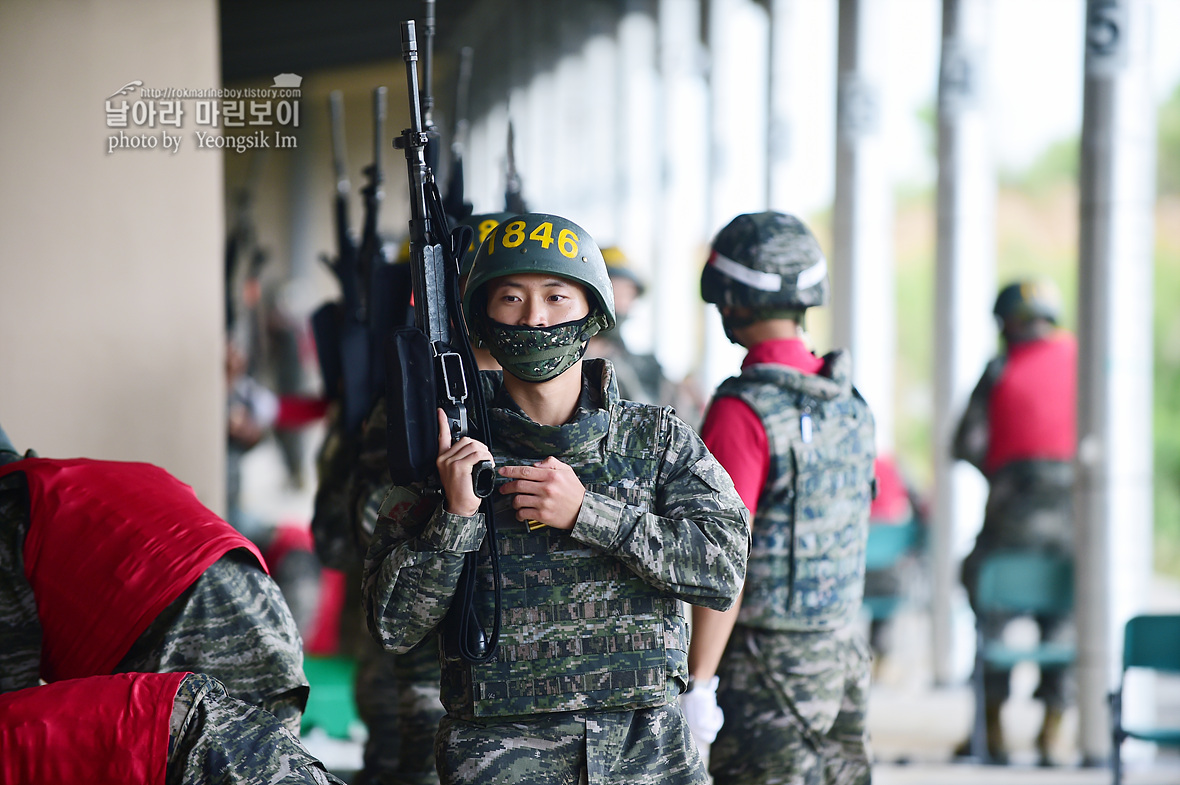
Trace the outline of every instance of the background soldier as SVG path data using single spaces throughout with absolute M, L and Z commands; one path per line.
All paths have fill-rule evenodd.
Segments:
M 297 735 L 309 688 L 303 673 L 302 642 L 289 609 L 255 545 L 200 503 L 191 488 L 152 464 L 73 459 L 53 460 L 18 454 L 0 428 L 0 693 L 67 679 L 127 672 L 202 671 L 222 681 L 233 696 L 268 710 Z
M 806 308 L 825 304 L 829 294 L 825 257 L 806 226 L 793 216 L 770 212 L 738 216 L 717 235 L 701 280 L 702 299 L 718 306 L 728 338 L 749 349 L 740 374 L 720 384 L 701 432 L 708 447 L 729 472 L 742 499 L 753 512 L 752 548 L 741 606 L 723 614 L 695 607 L 690 666 L 694 688 L 682 698 L 699 743 L 706 743 L 716 726 L 710 691 L 714 689 L 725 720 L 711 749 L 710 769 L 716 783 L 862 783 L 870 780 L 866 724 L 870 657 L 858 622 L 863 590 L 868 517 L 873 482 L 874 424 L 869 408 L 850 383 L 850 357 L 839 350 L 819 359 L 805 347 L 800 330 Z
M 125 785 L 341 785 L 303 746 L 290 730 L 265 711 L 227 695 L 223 684 L 205 674 L 180 673 L 160 674 L 133 673 L 72 679 L 0 695 L 0 781 L 10 785 L 119 782 Z
M 646 287 L 631 267 L 629 258 L 618 247 L 610 246 L 602 250 L 614 295 L 616 315 L 616 326 L 609 330 L 604 330 L 591 339 L 588 352 L 591 356 L 610 359 L 621 398 L 656 405 L 671 404 L 672 385 L 665 377 L 654 354 L 637 355 L 629 349 L 623 339 L 620 328 L 629 316 L 635 300 L 644 295 Z
M 976 466 L 990 482 L 984 522 L 973 549 L 963 563 L 962 578 L 973 606 L 978 571 L 986 556 L 998 550 L 1029 550 L 1073 556 L 1072 492 L 1076 446 L 1076 409 L 1077 345 L 1072 335 L 1056 327 L 1061 311 L 1059 292 L 1049 281 L 1022 280 L 1000 290 L 994 308 L 1005 351 L 990 362 L 970 398 L 954 439 L 953 455 Z M 1044 764 L 1060 730 L 1063 711 L 1070 701 L 1072 685 L 1065 667 L 1043 667 L 1036 696 L 1045 702 L 1044 722 L 1035 744 Z M 988 755 L 999 762 L 1006 759 L 999 712 L 1009 693 L 1009 671 L 987 671 L 984 676 Z M 1037 618 L 1043 640 L 1072 641 L 1073 627 L 1070 618 L 1044 616 Z M 981 619 L 986 640 L 998 638 L 1009 618 L 989 616 Z
M 386 648 L 405 652 L 440 624 L 451 602 L 466 553 L 479 553 L 479 586 L 491 585 L 490 547 L 498 553 L 503 614 L 498 647 L 489 661 L 477 665 L 444 650 L 441 693 L 447 710 L 435 744 L 443 783 L 629 782 L 702 783 L 708 780 L 675 699 L 686 680 L 687 627 L 680 600 L 723 609 L 732 603 L 741 585 L 747 537 L 745 514 L 728 478 L 694 433 L 668 410 L 619 400 L 609 362 L 581 360 L 590 335 L 614 324 L 613 297 L 600 252 L 585 230 L 555 215 L 527 214 L 512 217 L 489 234 L 476 256 L 463 304 L 475 340 L 486 344 L 505 372 L 482 372 L 501 484 L 494 501 L 500 520 L 498 537 L 490 539 L 470 480 L 477 461 L 494 458 L 487 446 L 466 436 L 453 444 L 443 420 L 437 465 L 445 494 L 428 493 L 424 486 L 391 487 L 365 562 L 365 601 L 371 628 Z M 491 603 L 485 591 L 477 599 L 484 619 Z

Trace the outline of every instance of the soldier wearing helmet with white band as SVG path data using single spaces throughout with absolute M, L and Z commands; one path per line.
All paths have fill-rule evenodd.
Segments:
M 700 431 L 706 444 L 729 473 L 752 516 L 752 550 L 740 605 L 725 613 L 695 607 L 689 663 L 694 687 L 680 699 L 699 744 L 710 743 L 710 771 L 717 785 L 740 783 L 868 783 L 870 776 L 866 724 L 870 656 L 858 620 L 863 592 L 868 518 L 873 486 L 874 422 L 867 405 L 850 383 L 850 357 L 840 350 L 818 358 L 804 345 L 801 327 L 806 309 L 826 304 L 829 292 L 825 257 L 808 228 L 794 216 L 768 212 L 738 216 L 717 234 L 700 282 L 702 298 L 718 307 L 729 340 L 749 349 L 740 374 L 719 385 Z

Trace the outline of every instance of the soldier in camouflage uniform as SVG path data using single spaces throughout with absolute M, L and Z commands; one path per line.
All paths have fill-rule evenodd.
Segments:
M 189 671 L 209 673 L 222 681 L 234 697 L 268 710 L 297 734 L 309 690 L 302 668 L 302 640 L 277 584 L 268 575 L 256 546 L 201 504 L 189 488 L 158 467 L 147 464 L 76 459 L 55 460 L 19 455 L 0 429 L 0 693 L 65 679 L 115 673 Z
M 740 374 L 720 384 L 701 430 L 706 444 L 732 476 L 739 494 L 753 512 L 751 553 L 741 605 L 725 613 L 695 607 L 689 663 L 693 686 L 681 699 L 698 744 L 711 743 L 709 768 L 717 785 L 765 783 L 866 783 L 871 780 L 866 725 L 871 656 L 857 622 L 863 594 L 868 517 L 873 485 L 874 423 L 870 410 L 850 382 L 851 361 L 841 350 L 819 359 L 805 347 L 800 330 L 805 309 L 828 301 L 826 262 L 817 242 L 802 222 L 793 216 L 771 212 L 738 216 L 717 235 L 700 283 L 703 300 L 718 305 L 728 338 L 749 350 Z
M 0 781 L 10 785 L 117 782 L 132 785 L 342 785 L 270 713 L 229 696 L 219 681 L 205 674 L 180 673 L 158 674 L 134 673 L 66 680 L 0 695 Z
M 644 403 L 664 405 L 675 404 L 673 385 L 664 375 L 657 359 L 652 354 L 638 355 L 629 349 L 623 339 L 620 328 L 629 315 L 633 302 L 644 294 L 645 288 L 637 274 L 632 270 L 627 256 L 617 247 L 612 246 L 602 249 L 615 298 L 617 324 L 615 328 L 601 332 L 592 338 L 588 350 L 589 356 L 610 359 L 621 397 Z
M 386 496 L 365 566 L 365 600 L 371 629 L 386 648 L 405 652 L 440 625 L 451 603 L 467 553 L 478 554 L 477 612 L 485 620 L 493 613 L 491 547 L 498 556 L 503 613 L 498 646 L 482 665 L 464 660 L 447 645 L 442 650 L 442 697 L 446 710 L 435 747 L 443 785 L 467 783 L 706 783 L 707 776 L 675 699 L 686 683 L 687 626 L 681 600 L 724 610 L 740 591 L 748 542 L 746 514 L 728 478 L 700 441 L 670 410 L 619 400 L 609 362 L 581 360 L 589 336 L 614 323 L 612 293 L 600 252 L 585 230 L 555 215 L 527 214 L 509 218 L 490 233 L 477 254 L 463 301 L 474 339 L 486 345 L 505 371 L 482 373 L 491 424 L 492 448 L 466 436 L 452 445 L 447 427 L 440 428 L 438 467 L 443 493 L 431 492 L 426 485 L 394 486 Z M 471 485 L 472 469 L 480 460 L 494 460 L 503 483 L 494 495 L 498 536 L 492 540 Z
M 983 526 L 962 568 L 962 579 L 974 607 L 978 570 L 987 556 L 997 551 L 1027 550 L 1073 556 L 1072 494 L 1076 440 L 1076 343 L 1072 335 L 1057 328 L 1061 307 L 1057 288 L 1047 280 L 1024 280 L 1002 288 L 993 309 L 1005 346 L 1005 352 L 990 362 L 970 398 L 953 443 L 953 455 L 976 466 L 989 481 L 989 493 Z M 1060 730 L 1063 711 L 1072 699 L 1072 681 L 1068 668 L 1044 666 L 1035 696 L 1046 702 L 1044 721 L 1036 743 L 1042 762 L 1046 763 Z M 987 671 L 984 675 L 985 708 L 988 754 L 996 763 L 1006 760 L 1000 717 L 1001 708 L 1009 693 L 1009 671 Z M 1037 618 L 1043 641 L 1073 642 L 1074 632 L 1071 618 L 1045 615 Z M 997 640 L 1011 617 L 985 614 L 981 621 L 985 639 Z

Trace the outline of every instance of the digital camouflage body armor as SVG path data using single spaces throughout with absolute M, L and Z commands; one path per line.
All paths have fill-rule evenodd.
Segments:
M 771 465 L 753 523 L 752 548 L 738 623 L 755 628 L 783 631 L 835 630 L 854 620 L 862 602 L 869 512 L 873 484 L 874 423 L 870 410 L 849 380 L 851 362 L 845 352 L 827 354 L 824 369 L 816 376 L 782 365 L 754 365 L 719 385 L 717 397 L 738 397 L 761 418 L 767 435 Z
M 665 705 L 681 691 L 687 679 L 687 630 L 681 600 L 724 611 L 740 593 L 748 544 L 747 513 L 729 478 L 698 437 L 668 410 L 619 400 L 609 362 L 596 360 L 582 364 L 582 394 L 574 415 L 562 427 L 540 426 L 527 418 L 503 388 L 501 373 L 483 373 L 492 424 L 494 457 L 502 465 L 532 463 L 550 455 L 571 466 L 586 490 L 574 529 L 530 528 L 518 520 L 508 498 L 496 499 L 502 618 L 496 655 L 486 664 L 472 664 L 443 653 L 442 699 L 450 718 L 509 719 L 558 712 L 638 709 Z M 491 618 L 494 604 L 492 573 L 482 514 L 466 517 L 446 513 L 437 496 L 417 486 L 393 486 L 386 497 L 366 560 L 365 597 L 371 629 L 388 650 L 407 651 L 440 623 L 449 608 L 465 553 L 479 551 L 477 611 L 482 619 Z
M 573 539 L 567 532 L 543 526 L 534 532 L 518 520 L 507 496 L 499 498 L 496 505 L 503 612 L 497 657 L 485 665 L 469 665 L 456 658 L 443 660 L 442 698 L 449 711 L 477 717 L 530 714 L 585 709 L 632 709 L 664 704 L 678 695 L 682 687 L 671 676 L 687 679 L 688 632 L 680 601 L 659 592 L 615 558 Z M 671 410 L 617 400 L 611 407 L 580 411 L 571 422 L 559 427 L 538 425 L 513 407 L 490 409 L 496 441 L 492 449 L 497 465 L 532 464 L 539 455 L 552 455 L 572 466 L 588 492 L 653 511 L 661 456 L 656 448 L 665 443 Z M 487 601 L 480 611 L 485 618 L 491 613 L 491 571 L 480 570 L 487 590 L 479 594 Z

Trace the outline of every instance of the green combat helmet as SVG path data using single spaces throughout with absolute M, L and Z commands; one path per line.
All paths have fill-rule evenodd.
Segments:
M 466 252 L 460 272 L 461 278 L 469 274 L 478 248 L 494 228 L 513 214 L 505 212 L 492 212 L 494 213 L 474 214 L 459 221 L 457 226 L 466 226 L 471 227 L 474 233 L 473 239 Z
M 631 267 L 630 260 L 618 246 L 609 246 L 602 249 L 602 253 L 609 275 L 612 279 L 617 278 L 627 280 L 633 283 L 636 288 L 636 296 L 642 296 L 646 288 L 644 283 Z
M 723 312 L 723 322 L 730 340 L 736 342 L 732 330 L 762 319 L 787 317 L 801 322 L 803 312 L 810 307 L 825 305 L 830 297 L 826 259 L 817 241 L 802 221 L 791 215 L 775 212 L 739 215 L 717 234 L 701 278 L 701 296 L 705 302 L 717 305 Z M 725 308 L 746 308 L 750 312 L 741 318 L 725 314 Z
M 580 360 L 592 335 L 615 326 L 613 290 L 601 252 L 588 232 L 567 219 L 548 214 L 527 213 L 510 217 L 491 230 L 475 255 L 463 297 L 464 310 L 474 345 L 486 347 L 506 371 L 525 381 L 541 382 L 554 378 Z M 485 286 L 489 281 L 509 275 L 526 273 L 555 275 L 584 285 L 590 302 L 590 312 L 584 319 L 560 325 L 538 328 L 502 325 L 487 317 Z
M 1059 322 L 1061 311 L 1061 297 L 1056 285 L 1046 279 L 1028 279 L 1010 283 L 999 292 L 994 307 L 993 312 L 999 326 L 1003 328 L 1006 323 L 1020 323 L 1029 322 L 1035 319 L 1044 319 L 1054 324 Z

